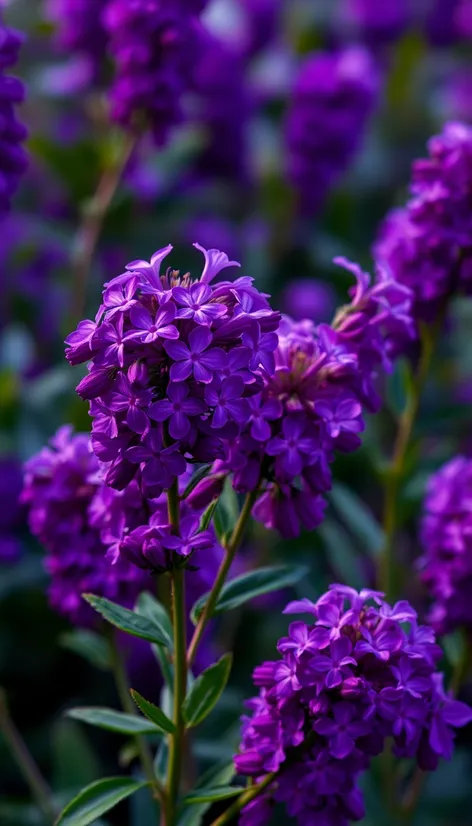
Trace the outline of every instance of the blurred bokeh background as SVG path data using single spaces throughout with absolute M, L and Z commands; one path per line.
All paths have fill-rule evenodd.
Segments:
M 88 30 L 82 31 L 54 0 L 13 0 L 0 4 L 4 20 L 27 35 L 15 72 L 27 85 L 26 99 L 19 112 L 28 129 L 29 166 L 9 213 L 0 224 L 0 678 L 13 716 L 55 792 L 67 796 L 84 783 L 119 769 L 116 753 L 126 766 L 126 744 L 120 736 L 87 729 L 61 715 L 74 704 L 116 704 L 111 678 L 70 649 L 70 623 L 51 609 L 41 546 L 30 536 L 19 497 L 22 463 L 41 448 L 63 422 L 81 431 L 89 430 L 88 406 L 73 393 L 82 373 L 63 359 L 63 340 L 80 318 L 94 312 L 104 281 L 122 272 L 128 260 L 148 259 L 157 248 L 173 243 L 172 264 L 184 272 L 201 266 L 192 242 L 224 250 L 273 297 L 273 305 L 295 317 L 329 322 L 337 306 L 346 302 L 349 279 L 331 260 L 342 254 L 372 269 L 372 250 L 387 212 L 405 201 L 413 159 L 424 156 L 427 142 L 449 119 L 472 123 L 472 2 L 468 0 L 209 0 L 200 19 L 203 42 L 163 134 L 141 140 L 133 150 L 103 223 L 88 278 L 81 277 L 81 227 L 93 217 L 100 178 L 113 168 L 123 137 L 108 121 L 106 94 L 114 75 L 101 20 L 103 0 L 89 2 Z M 254 525 L 241 566 L 279 560 L 307 563 L 311 574 L 296 588 L 299 594 L 314 599 L 334 578 L 358 586 L 370 582 L 378 549 L 383 463 L 391 448 L 396 416 L 402 406 L 402 361 L 384 386 L 385 403 L 381 414 L 370 420 L 359 452 L 337 460 L 327 519 L 317 532 L 286 543 Z M 417 459 L 402 492 L 402 529 L 396 552 L 410 572 L 404 591 L 421 608 L 425 598 L 414 576 L 414 561 L 419 555 L 417 529 L 426 477 L 446 459 L 471 449 L 470 405 L 472 397 L 472 305 L 464 297 L 453 302 L 417 425 Z M 203 768 L 214 758 L 229 758 L 235 745 L 242 699 L 250 693 L 250 672 L 257 662 L 270 657 L 287 624 L 278 609 L 287 594 L 256 602 L 214 628 L 215 646 L 234 646 L 235 666 L 224 706 L 210 718 L 195 749 Z M 417 824 L 472 824 L 472 738 L 462 733 L 453 764 L 443 766 L 427 786 Z M 0 738 L 0 825 L 33 826 L 42 822 Z M 131 667 L 136 687 L 158 698 L 158 666 L 143 649 L 133 652 Z M 107 823 L 146 825 L 145 802 L 137 795 L 132 811 L 119 807 Z M 374 770 L 367 789 L 368 824 L 388 824 L 379 802 Z

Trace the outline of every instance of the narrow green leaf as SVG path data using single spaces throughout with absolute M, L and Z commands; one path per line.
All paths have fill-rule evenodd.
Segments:
M 167 653 L 165 649 L 158 645 L 152 644 L 151 648 L 154 655 L 157 660 L 162 672 L 163 678 L 167 685 L 171 687 L 173 684 L 173 668 L 166 655 Z
M 229 762 L 225 762 L 214 765 L 197 780 L 195 791 L 200 790 L 206 787 L 212 787 L 229 784 L 235 774 L 235 769 L 234 760 Z M 180 814 L 178 821 L 178 826 L 200 826 L 203 817 L 210 807 L 212 802 L 206 802 L 187 806 L 184 811 Z
M 148 592 L 144 592 L 139 595 L 135 608 L 136 613 L 146 618 L 155 624 L 167 641 L 165 646 L 172 651 L 173 643 L 173 633 L 171 620 L 165 608 L 153 595 Z
M 91 725 L 118 733 L 132 735 L 154 733 L 156 732 L 156 726 L 149 721 L 141 717 L 116 711 L 102 707 L 78 707 L 67 711 L 67 716 L 85 723 Z
M 181 500 L 185 500 L 201 481 L 209 474 L 212 468 L 212 464 L 206 464 L 194 472 L 187 486 L 183 492 L 180 497 Z
M 103 814 L 140 789 L 145 787 L 148 783 L 136 781 L 127 777 L 112 777 L 99 780 L 84 788 L 65 808 L 57 821 L 56 826 L 87 826 L 95 821 Z
M 342 484 L 334 485 L 329 497 L 346 526 L 359 541 L 361 545 L 371 556 L 376 557 L 381 552 L 384 542 L 384 532 L 370 510 L 356 494 Z
M 143 697 L 135 690 L 131 688 L 130 692 L 134 701 L 143 714 L 156 726 L 161 730 L 170 734 L 174 733 L 175 729 L 175 725 L 164 713 L 161 709 Z
M 157 777 L 163 785 L 166 783 L 169 754 L 169 749 L 168 738 L 163 738 L 157 750 L 154 761 L 154 770 Z
M 197 726 L 209 714 L 216 704 L 224 689 L 228 680 L 232 663 L 232 655 L 228 652 L 219 661 L 204 671 L 195 681 L 183 704 L 183 718 L 188 727 Z
M 244 791 L 245 791 L 245 787 L 239 786 L 220 786 L 220 787 L 196 789 L 184 797 L 183 804 L 190 804 L 208 802 L 223 800 L 238 795 Z
M 244 574 L 226 583 L 222 590 L 214 610 L 213 615 L 234 609 L 256 597 L 291 586 L 306 577 L 309 569 L 305 566 L 295 566 L 281 565 L 262 568 Z M 192 607 L 191 616 L 192 621 L 196 624 L 208 598 L 208 594 L 204 594 Z
M 340 582 L 347 583 L 358 590 L 365 586 L 365 582 L 359 564 L 358 556 L 348 534 L 341 526 L 330 520 L 326 520 L 318 529 L 319 534 L 323 541 L 327 556 L 328 562 L 339 578 Z
M 216 509 L 218 503 L 218 499 L 214 499 L 206 509 L 202 515 L 200 521 L 199 528 L 200 532 L 208 529 Z
M 157 644 L 167 646 L 167 637 L 156 624 L 148 619 L 102 597 L 99 597 L 92 594 L 84 594 L 83 597 L 101 616 L 113 625 L 126 633 Z
M 72 631 L 63 633 L 59 639 L 61 646 L 77 654 L 85 659 L 92 665 L 102 670 L 109 670 L 111 666 L 110 649 L 107 641 L 96 633 L 85 629 L 77 629 Z

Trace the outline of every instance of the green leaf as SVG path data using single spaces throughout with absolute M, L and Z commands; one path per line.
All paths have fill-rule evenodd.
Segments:
M 237 496 L 232 486 L 231 479 L 226 478 L 222 494 L 218 499 L 213 521 L 216 533 L 221 544 L 224 545 L 239 517 L 239 508 Z
M 148 619 L 102 597 L 99 597 L 92 594 L 84 594 L 83 597 L 100 615 L 110 623 L 124 632 L 160 645 L 167 646 L 168 642 L 167 635 L 157 626 L 155 622 Z
M 452 667 L 455 668 L 459 667 L 464 661 L 467 654 L 467 640 L 462 629 L 458 629 L 450 634 L 442 637 L 441 642 L 448 660 Z
M 154 761 L 154 770 L 157 777 L 163 785 L 166 783 L 169 754 L 169 748 L 168 739 L 164 738 L 161 742 L 157 750 Z
M 175 725 L 164 713 L 161 709 L 143 697 L 135 690 L 131 688 L 130 692 L 134 701 L 143 714 L 156 726 L 163 731 L 170 734 L 174 733 L 175 729 Z
M 226 583 L 222 590 L 214 610 L 213 615 L 234 609 L 254 598 L 295 584 L 306 576 L 309 569 L 305 566 L 282 565 L 262 568 L 244 574 Z M 191 616 L 192 620 L 196 625 L 208 598 L 208 594 L 204 594 L 192 607 Z
M 357 554 L 346 531 L 339 525 L 327 519 L 318 529 L 319 534 L 323 541 L 325 548 L 328 561 L 341 582 L 346 583 L 359 590 L 365 585 L 364 578 L 361 571 Z
M 222 800 L 238 795 L 244 791 L 245 791 L 245 787 L 239 786 L 219 786 L 221 787 L 195 789 L 183 798 L 183 803 L 188 805 L 189 804 L 215 801 Z
M 235 774 L 235 767 L 233 759 L 229 762 L 224 762 L 213 766 L 200 777 L 196 784 L 195 791 L 217 786 L 229 784 Z M 199 826 L 204 815 L 211 805 L 211 801 L 192 805 L 187 807 L 178 818 L 178 826 Z
M 204 671 L 195 681 L 184 702 L 183 709 L 183 718 L 188 727 L 195 726 L 202 722 L 215 706 L 223 691 L 229 678 L 232 662 L 232 655 L 228 652 L 219 661 Z
M 167 640 L 166 647 L 171 650 L 173 646 L 173 633 L 171 620 L 165 607 L 151 594 L 146 591 L 140 594 L 135 607 L 135 612 L 153 622 Z
M 67 797 L 62 801 L 62 806 L 69 798 L 72 790 L 77 790 L 97 780 L 103 773 L 98 759 L 88 739 L 88 734 L 82 725 L 70 719 L 61 717 L 54 723 L 51 734 L 52 770 L 52 780 L 53 788 L 57 791 L 68 791 Z
M 77 654 L 82 657 L 95 667 L 105 671 L 110 670 L 111 664 L 110 649 L 108 643 L 105 639 L 94 632 L 83 629 L 77 629 L 62 634 L 59 639 L 61 646 Z
M 196 487 L 210 472 L 213 466 L 212 464 L 206 464 L 197 470 L 192 476 L 187 486 L 184 491 L 180 497 L 181 500 L 185 500 Z
M 120 802 L 148 784 L 144 782 L 140 782 L 127 777 L 112 777 L 96 781 L 82 790 L 65 808 L 57 821 L 56 826 L 87 826 L 93 822 Z
M 340 483 L 334 485 L 329 497 L 345 524 L 369 555 L 377 558 L 381 551 L 385 541 L 383 529 L 376 520 L 370 510 L 360 498 L 352 491 Z
M 156 732 L 156 726 L 149 721 L 139 716 L 120 712 L 104 707 L 79 707 L 71 709 L 67 712 L 67 716 L 85 723 L 91 725 L 121 734 L 132 735 L 154 733 Z
M 207 530 L 210 524 L 215 512 L 218 503 L 218 499 L 214 499 L 209 505 L 201 516 L 199 528 L 200 532 Z

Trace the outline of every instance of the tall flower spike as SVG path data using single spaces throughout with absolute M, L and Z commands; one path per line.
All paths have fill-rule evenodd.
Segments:
M 421 540 L 423 555 L 419 562 L 421 577 L 427 588 L 432 600 L 429 621 L 440 634 L 452 632 L 457 628 L 472 629 L 472 607 L 470 597 L 472 582 L 472 515 L 470 506 L 472 494 L 472 460 L 464 456 L 457 456 L 444 465 L 430 477 L 423 506 L 424 510 L 421 526 Z
M 319 211 L 333 186 L 348 167 L 361 142 L 367 121 L 378 99 L 379 83 L 378 72 L 368 51 L 359 46 L 353 46 L 337 53 L 318 53 L 309 57 L 301 67 L 289 106 L 285 127 L 286 163 L 287 176 L 295 191 L 301 212 L 309 216 Z
M 89 360 L 89 372 L 77 388 L 80 395 L 91 401 L 93 424 L 92 444 L 103 466 L 106 483 L 122 490 L 135 478 L 144 494 L 153 499 L 170 487 L 178 476 L 185 472 L 187 461 L 211 461 L 227 455 L 229 442 L 241 432 L 248 414 L 248 402 L 262 387 L 261 365 L 278 344 L 273 332 L 278 326 L 280 315 L 270 309 L 267 298 L 253 286 L 253 279 L 245 276 L 233 282 L 213 280 L 224 268 L 240 265 L 218 250 L 206 250 L 196 243 L 205 260 L 203 272 L 198 280 L 170 268 L 161 276 L 160 267 L 171 248 L 167 247 L 155 253 L 150 262 L 138 260 L 128 265 L 126 272 L 105 285 L 102 304 L 95 321 L 82 322 L 67 340 L 67 357 L 73 365 Z
M 19 50 L 23 40 L 22 35 L 18 32 L 9 28 L 3 23 L 1 9 L 0 12 L 0 116 L 2 148 L 0 154 L 0 219 L 9 211 L 11 199 L 19 184 L 22 175 L 25 171 L 28 163 L 27 155 L 22 145 L 27 136 L 27 131 L 21 122 L 15 117 L 15 106 L 23 101 L 25 92 L 23 83 L 18 79 L 5 74 L 4 70 L 17 62 Z
M 325 503 L 322 496 L 331 486 L 330 466 L 337 451 L 352 451 L 360 445 L 359 434 L 364 430 L 363 411 L 377 411 L 381 402 L 376 390 L 378 372 L 390 371 L 394 357 L 401 352 L 414 333 L 411 315 L 411 295 L 409 289 L 395 282 L 386 271 L 379 269 L 374 281 L 356 265 L 343 259 L 337 259 L 336 263 L 349 269 L 356 276 L 356 285 L 351 291 L 351 302 L 339 310 L 332 325 L 322 324 L 316 327 L 309 319 L 296 323 L 284 316 L 278 330 L 278 344 L 274 353 L 273 332 L 261 337 L 256 349 L 260 365 L 257 370 L 262 387 L 257 382 L 246 412 L 241 411 L 241 433 L 231 441 L 226 459 L 217 462 L 214 469 L 216 481 L 224 474 L 232 474 L 235 490 L 246 492 L 260 488 L 261 494 L 254 508 L 254 517 L 288 537 L 297 536 L 301 527 L 312 529 L 322 522 Z M 210 502 L 212 487 L 206 479 L 194 490 L 195 501 L 200 503 L 205 495 Z M 255 347 L 251 335 L 247 334 L 242 337 L 243 345 Z M 244 380 L 234 371 L 229 381 Z M 239 366 L 255 365 L 243 359 Z
M 144 120 L 148 125 L 157 144 L 164 144 L 173 128 L 183 119 L 182 96 L 190 87 L 191 74 L 198 50 L 198 30 L 192 13 L 203 3 L 191 3 L 187 0 L 175 0 L 171 3 L 159 0 L 110 0 L 103 13 L 103 23 L 109 39 L 109 50 L 115 62 L 115 78 L 110 93 L 112 118 L 125 127 L 132 127 Z
M 237 772 L 260 781 L 269 773 L 276 772 L 274 783 L 251 805 L 243 809 L 241 823 L 245 826 L 265 826 L 269 819 L 273 800 L 285 803 L 288 816 L 301 825 L 314 822 L 328 826 L 345 826 L 364 817 L 362 794 L 357 784 L 360 774 L 367 770 L 372 758 L 382 752 L 387 738 L 393 738 L 395 755 L 415 759 L 423 770 L 434 770 L 440 758 L 450 759 L 453 750 L 454 729 L 472 722 L 472 709 L 445 693 L 435 664 L 443 654 L 430 629 L 417 626 L 415 610 L 404 601 L 393 608 L 384 602 L 381 594 L 333 585 L 315 604 L 304 601 L 288 605 L 285 613 L 304 612 L 312 615 L 312 622 L 291 622 L 288 636 L 278 642 L 280 658 L 257 667 L 252 676 L 260 694 L 247 702 L 248 715 L 243 717 L 241 746 L 235 760 Z
M 391 212 L 381 226 L 374 250 L 377 260 L 386 264 L 397 281 L 411 289 L 415 300 L 414 313 L 416 320 L 430 322 L 435 320 L 451 296 L 456 292 L 472 294 L 472 128 L 460 123 L 447 123 L 441 134 L 432 138 L 428 144 L 429 156 L 414 163 L 410 188 L 411 196 L 405 207 Z

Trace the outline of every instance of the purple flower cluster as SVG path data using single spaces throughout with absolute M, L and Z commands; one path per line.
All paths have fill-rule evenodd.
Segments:
M 148 577 L 124 560 L 113 567 L 106 557 L 99 530 L 92 525 L 89 513 L 93 499 L 99 489 L 98 462 L 91 448 L 89 435 L 74 434 L 69 426 L 61 427 L 48 445 L 26 463 L 22 499 L 28 508 L 30 529 L 47 551 L 46 567 L 51 577 L 49 596 L 52 607 L 78 625 L 88 625 L 94 621 L 96 615 L 80 596 L 85 592 L 90 592 L 131 607 L 139 593 L 150 585 Z
M 28 506 L 30 529 L 47 550 L 46 567 L 52 578 L 49 593 L 51 605 L 77 625 L 89 625 L 96 616 L 80 596 L 86 591 L 103 596 L 131 608 L 140 592 L 155 589 L 148 571 L 171 566 L 173 553 L 185 554 L 190 535 L 196 532 L 200 516 L 181 503 L 182 527 L 179 537 L 170 535 L 165 497 L 149 500 L 143 497 L 135 480 L 123 491 L 117 491 L 102 483 L 97 459 L 93 453 L 89 434 L 74 434 L 69 425 L 60 429 L 45 448 L 26 462 L 21 500 Z M 192 570 L 188 578 L 189 605 L 210 588 L 219 565 L 222 551 L 212 531 L 199 532 L 192 544 Z M 138 535 L 141 539 L 140 552 L 137 556 Z M 187 473 L 180 481 L 183 486 L 188 480 Z M 141 537 L 148 529 L 146 540 Z
M 277 349 L 273 352 L 277 337 L 273 332 L 262 336 L 258 345 L 258 357 L 263 367 L 263 389 L 249 400 L 250 408 L 245 431 L 230 443 L 228 456 L 214 464 L 215 486 L 224 474 L 233 473 L 233 486 L 240 492 L 260 490 L 261 494 L 254 508 L 254 517 L 288 537 L 298 536 L 301 525 L 311 530 L 323 520 L 324 502 L 322 496 L 331 486 L 331 465 L 336 451 L 352 451 L 360 445 L 359 433 L 364 429 L 363 407 L 375 412 L 381 404 L 374 385 L 380 367 L 383 372 L 391 370 L 391 360 L 414 333 L 410 314 L 411 296 L 408 289 L 392 280 L 386 271 L 379 269 L 375 282 L 356 265 L 341 259 L 336 260 L 356 275 L 357 285 L 352 292 L 351 303 L 340 309 L 332 326 L 325 324 L 317 326 L 307 320 L 296 323 L 285 317 L 279 327 Z M 200 504 L 205 491 L 209 501 L 213 495 L 210 477 L 197 487 L 194 494 Z
M 189 88 L 191 73 L 196 61 L 199 46 L 198 29 L 192 12 L 199 10 L 203 3 L 175 0 L 171 3 L 160 0 L 110 0 L 103 14 L 103 22 L 109 38 L 109 50 L 115 62 L 115 78 L 110 91 L 112 118 L 127 128 L 138 128 L 144 118 L 147 122 L 157 144 L 164 144 L 170 131 L 182 118 L 182 96 Z
M 266 793 L 243 812 L 243 826 L 264 826 L 270 812 L 270 799 L 284 802 L 289 816 L 303 826 L 315 822 L 321 826 L 343 826 L 364 816 L 362 794 L 357 785 L 358 776 L 368 768 L 371 758 L 382 752 L 386 738 L 392 738 L 396 756 L 415 758 L 422 770 L 434 770 L 440 757 L 451 758 L 455 729 L 472 721 L 472 709 L 445 693 L 436 664 L 442 653 L 430 627 L 418 626 L 416 613 L 406 600 L 390 606 L 379 592 L 364 590 L 359 593 L 347 586 L 333 585 L 315 604 L 306 599 L 288 605 L 284 613 L 308 613 L 313 615 L 313 625 L 298 620 L 290 624 L 288 636 L 278 641 L 280 659 L 257 667 L 252 676 L 260 694 L 246 704 L 252 713 L 243 719 L 242 743 L 235 761 L 238 773 L 260 780 L 269 773 L 276 772 L 275 780 Z
M 187 471 L 187 462 L 207 462 L 226 456 L 228 442 L 237 438 L 250 416 L 251 400 L 262 389 L 261 365 L 270 365 L 277 342 L 275 332 L 281 316 L 269 308 L 266 296 L 257 291 L 250 277 L 210 284 L 221 270 L 236 263 L 217 250 L 206 250 L 196 245 L 204 253 L 205 265 L 199 281 L 169 268 L 163 276 L 159 270 L 171 247 L 157 251 L 150 261 L 135 261 L 127 266 L 127 272 L 108 283 L 95 321 L 83 321 L 67 340 L 67 357 L 73 365 L 89 360 L 89 374 L 78 384 L 78 394 L 91 401 L 90 411 L 93 418 L 92 446 L 102 465 L 105 484 L 127 492 L 133 479 L 145 500 L 155 500 Z M 213 541 L 208 532 L 199 533 L 199 520 L 195 514 L 182 520 L 179 538 L 157 514 L 151 526 L 146 519 L 130 533 L 120 550 L 138 565 L 160 570 L 169 566 L 174 551 L 185 560 L 195 548 L 203 548 Z
M 428 620 L 440 634 L 448 633 L 459 627 L 472 628 L 472 606 L 470 597 L 472 590 L 472 460 L 463 456 L 457 456 L 443 466 L 430 477 L 424 502 L 424 513 L 421 526 L 421 541 L 424 553 L 420 560 L 421 578 L 426 585 L 433 601 Z
M 22 519 L 22 509 L 19 501 L 22 485 L 22 479 L 21 466 L 14 456 L 1 456 L 0 461 L 0 566 L 11 564 L 17 561 L 21 553 L 21 547 L 18 536 L 18 532 Z
M 415 317 L 430 323 L 455 291 L 472 294 L 472 128 L 460 123 L 448 123 L 441 134 L 432 138 L 428 145 L 429 157 L 415 162 L 412 170 L 411 197 L 406 206 L 390 213 L 381 227 L 375 250 L 376 258 L 387 265 L 397 280 L 411 289 L 415 299 Z
M 11 199 L 27 166 L 27 155 L 22 145 L 27 135 L 27 130 L 15 115 L 15 106 L 24 100 L 24 85 L 19 79 L 5 74 L 5 70 L 17 62 L 19 50 L 23 40 L 19 32 L 5 26 L 2 20 L 0 10 L 0 219 L 9 211 Z
M 106 47 L 107 39 L 101 16 L 108 0 L 46 0 L 46 16 L 56 25 L 55 40 L 60 50 L 64 53 L 87 56 L 95 62 L 102 61 Z
M 380 4 L 377 0 L 343 0 L 341 8 L 342 23 L 359 38 L 374 48 L 390 43 L 400 37 L 411 22 L 412 12 L 408 0 L 386 0 Z
M 199 58 L 194 69 L 193 84 L 197 99 L 197 117 L 206 134 L 206 144 L 196 161 L 196 172 L 204 178 L 218 178 L 243 182 L 248 178 L 247 126 L 251 110 L 251 100 L 245 77 L 245 65 L 241 55 L 229 46 L 215 38 L 205 35 L 202 39 Z
M 317 53 L 307 59 L 300 69 L 288 110 L 285 128 L 286 160 L 287 176 L 295 191 L 300 209 L 305 214 L 310 215 L 319 211 L 329 192 L 349 165 L 360 144 L 369 116 L 372 112 L 378 99 L 379 83 L 378 72 L 368 51 L 360 46 L 353 46 L 337 53 Z

